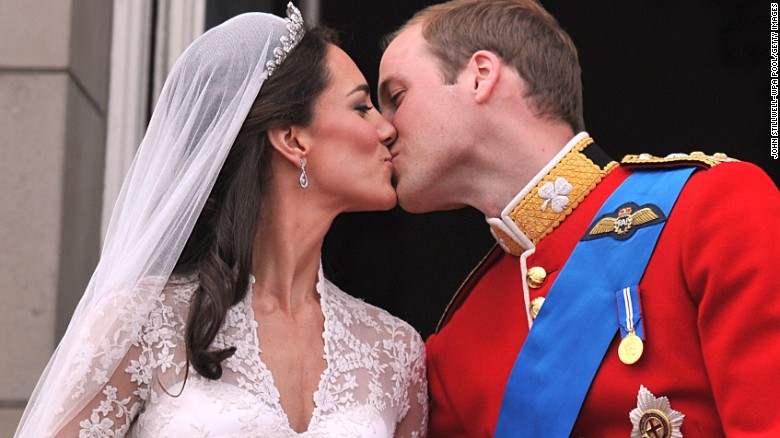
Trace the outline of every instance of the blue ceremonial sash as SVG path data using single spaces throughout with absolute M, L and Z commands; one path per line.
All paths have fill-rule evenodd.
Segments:
M 620 328 L 616 310 L 615 292 L 639 284 L 664 224 L 665 219 L 632 228 L 631 233 L 607 235 L 599 238 L 584 237 L 577 245 L 551 288 L 520 352 L 508 380 L 494 436 L 498 438 L 513 437 L 569 437 L 591 383 L 609 346 Z M 603 204 L 590 229 L 602 218 L 613 215 L 628 203 L 641 207 L 652 205 L 659 207 L 664 219 L 668 216 L 680 192 L 695 168 L 681 168 L 672 170 L 637 171 L 627 178 Z

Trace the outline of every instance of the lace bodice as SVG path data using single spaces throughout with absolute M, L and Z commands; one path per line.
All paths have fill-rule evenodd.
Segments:
M 209 380 L 186 368 L 184 329 L 190 298 L 197 285 L 196 277 L 172 277 L 152 307 L 147 322 L 139 332 L 122 364 L 105 383 L 102 394 L 81 412 L 81 418 L 73 422 L 81 437 L 111 437 L 118 436 L 147 437 L 294 437 L 359 437 L 424 436 L 427 425 L 427 384 L 425 374 L 424 345 L 418 333 L 406 323 L 382 310 L 349 296 L 323 277 L 321 271 L 317 287 L 324 319 L 324 357 L 327 363 L 314 396 L 315 408 L 307 430 L 299 435 L 290 427 L 271 373 L 262 360 L 262 353 L 249 292 L 244 300 L 230 309 L 225 322 L 213 344 L 215 348 L 237 347 L 235 354 L 223 362 L 223 376 L 218 380 Z M 89 379 L 106 379 L 99 368 L 99 361 L 93 361 Z

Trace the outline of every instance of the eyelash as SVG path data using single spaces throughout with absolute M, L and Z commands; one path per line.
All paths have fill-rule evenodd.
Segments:
M 356 105 L 355 109 L 363 114 L 367 114 L 369 111 L 373 109 L 373 107 L 366 104 L 361 104 L 357 106 Z
M 390 97 L 390 101 L 392 105 L 394 108 L 398 108 L 399 104 L 399 100 L 403 94 L 403 91 L 400 91 L 395 94 L 391 96 Z

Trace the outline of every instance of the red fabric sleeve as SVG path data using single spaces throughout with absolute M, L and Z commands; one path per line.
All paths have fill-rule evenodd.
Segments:
M 768 176 L 751 163 L 723 164 L 694 175 L 679 200 L 680 210 L 673 212 L 685 218 L 684 228 L 689 233 L 681 250 L 688 290 L 699 304 L 698 325 L 704 362 L 712 386 L 713 396 L 726 435 L 730 437 L 749 436 L 780 437 L 780 282 L 778 278 L 780 255 L 780 193 Z

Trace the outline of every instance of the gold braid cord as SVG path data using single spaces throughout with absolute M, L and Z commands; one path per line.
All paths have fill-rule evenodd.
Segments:
M 691 166 L 696 166 L 702 168 L 711 168 L 723 162 L 740 161 L 730 157 L 723 153 L 716 153 L 708 155 L 700 151 L 696 151 L 689 154 L 679 153 L 670 154 L 664 157 L 659 157 L 646 153 L 635 155 L 627 155 L 621 160 L 621 164 L 631 167 L 643 167 L 650 168 L 657 167 L 661 168 L 666 167 Z

